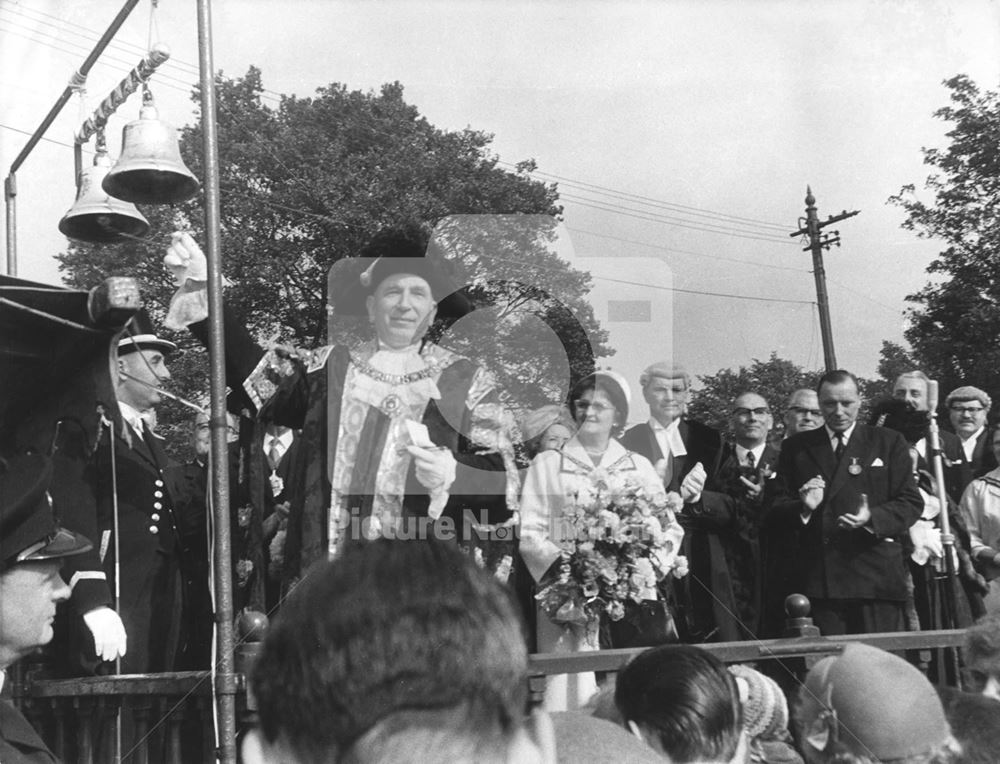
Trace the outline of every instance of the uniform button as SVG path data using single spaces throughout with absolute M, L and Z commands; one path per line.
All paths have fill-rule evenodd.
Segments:
M 154 514 L 151 515 L 151 519 L 154 521 L 158 521 L 160 518 L 159 514 L 154 513 Z
M 163 492 L 158 490 L 154 492 L 154 497 L 157 498 L 162 498 L 163 496 Z
M 152 524 L 149 528 L 149 532 L 154 535 L 158 534 L 159 530 L 157 526 L 153 525 Z
M 158 488 L 162 488 L 164 484 L 162 480 L 158 479 L 154 482 L 154 485 Z
M 162 509 L 162 504 L 159 502 L 154 502 L 153 507 L 156 511 Z

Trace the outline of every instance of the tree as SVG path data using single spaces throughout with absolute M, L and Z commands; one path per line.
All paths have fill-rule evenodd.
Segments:
M 428 230 L 449 216 L 494 214 L 556 217 L 561 213 L 556 186 L 532 180 L 533 161 L 522 162 L 512 171 L 502 169 L 489 149 L 493 136 L 469 128 L 454 132 L 437 129 L 404 100 L 400 83 L 385 84 L 379 92 L 351 91 L 337 83 L 319 89 L 313 98 L 282 97 L 276 107 L 265 103 L 260 71 L 252 66 L 242 78 L 217 80 L 223 271 L 230 283 L 225 299 L 263 344 L 273 337 L 304 347 L 323 345 L 328 334 L 327 275 L 334 263 L 353 256 L 378 228 L 417 222 Z M 472 294 L 493 309 L 479 314 L 479 323 L 492 316 L 496 327 L 466 345 L 495 372 L 516 408 L 528 408 L 554 398 L 556 385 L 538 385 L 538 380 L 556 380 L 563 371 L 544 345 L 532 346 L 532 337 L 542 338 L 544 326 L 567 324 L 566 305 L 590 346 L 571 327 L 563 331 L 572 352 L 569 365 L 578 376 L 594 358 L 613 353 L 585 297 L 591 286 L 590 275 L 570 268 L 545 240 L 551 232 L 537 231 L 530 243 L 515 236 L 491 242 L 490 257 L 465 243 L 454 244 Z M 87 287 L 111 273 L 140 277 L 155 320 L 162 316 L 173 288 L 160 266 L 167 233 L 180 226 L 189 228 L 202 241 L 200 197 L 173 210 L 155 209 L 148 214 L 156 232 L 148 245 L 133 241 L 108 248 L 73 244 L 59 258 L 68 283 Z M 181 152 L 194 174 L 202 176 L 201 124 L 182 129 Z M 190 394 L 207 388 L 207 379 L 199 375 L 178 385 Z
M 866 394 L 871 398 L 890 397 L 895 380 L 903 373 L 920 369 L 920 365 L 909 351 L 898 344 L 890 341 L 883 341 L 877 370 L 880 378 L 871 382 Z
M 730 431 L 729 422 L 735 397 L 745 392 L 755 392 L 766 399 L 774 416 L 775 428 L 779 430 L 783 427 L 782 419 L 789 394 L 801 387 L 814 388 L 821 375 L 822 371 L 807 371 L 792 362 L 778 357 L 774 351 L 766 362 L 755 358 L 749 367 L 741 366 L 737 370 L 721 369 L 715 374 L 698 377 L 701 387 L 697 389 L 688 407 L 688 413 L 692 418 L 725 432 Z
M 949 91 L 951 104 L 935 111 L 934 116 L 953 125 L 947 134 L 950 143 L 945 149 L 923 148 L 923 160 L 933 170 L 923 184 L 931 199 L 921 200 L 913 184 L 908 184 L 888 200 L 906 210 L 907 217 L 902 226 L 922 238 L 940 240 L 945 247 L 926 269 L 932 278 L 924 288 L 906 298 L 917 306 L 909 310 L 909 324 L 905 333 L 918 366 L 941 383 L 942 394 L 960 385 L 971 384 L 985 389 L 996 400 L 1000 400 L 1000 380 L 995 373 L 1000 364 L 1000 345 L 995 341 L 1000 332 L 1000 147 L 1000 97 L 995 91 L 981 91 L 969 77 L 960 74 L 944 82 Z

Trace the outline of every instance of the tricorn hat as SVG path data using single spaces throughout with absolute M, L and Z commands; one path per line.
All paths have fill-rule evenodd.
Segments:
M 48 491 L 53 471 L 51 459 L 43 455 L 37 454 L 0 459 L 0 570 L 4 570 L 16 564 L 28 561 L 54 559 L 86 552 L 92 548 L 91 542 L 84 537 L 58 525 L 55 519 Z
M 457 319 L 472 311 L 473 307 L 462 289 L 458 288 L 446 269 L 446 265 L 442 260 L 426 255 L 427 244 L 426 237 L 416 227 L 385 229 L 377 233 L 359 253 L 358 258 L 374 259 L 366 268 L 351 272 L 344 283 L 338 285 L 338 293 L 335 299 L 335 312 L 340 315 L 363 315 L 367 313 L 366 298 L 374 293 L 378 286 L 389 276 L 404 273 L 419 276 L 428 283 L 437 306 L 437 317 Z
M 167 353 L 177 349 L 177 344 L 159 337 L 154 332 L 151 320 L 145 308 L 138 311 L 126 325 L 123 333 L 118 342 L 118 356 L 141 350 L 155 349 Z

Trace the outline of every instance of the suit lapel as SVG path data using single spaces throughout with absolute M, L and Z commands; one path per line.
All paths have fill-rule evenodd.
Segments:
M 848 466 L 853 463 L 857 464 L 863 469 L 869 467 L 863 463 L 868 450 L 868 430 L 861 424 L 855 426 L 854 430 L 846 446 L 841 459 L 826 490 L 826 496 L 828 503 L 845 484 L 849 475 Z
M 819 475 L 826 481 L 828 485 L 832 482 L 836 466 L 836 460 L 830 442 L 826 428 L 821 427 L 801 436 L 808 439 L 808 444 L 805 449 L 817 466 Z

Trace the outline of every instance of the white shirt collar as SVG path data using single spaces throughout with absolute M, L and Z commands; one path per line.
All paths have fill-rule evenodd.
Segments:
M 757 467 L 761 467 L 762 454 L 766 447 L 767 443 L 763 443 L 751 449 L 748 449 L 738 444 L 735 445 L 736 456 L 740 465 L 746 465 L 747 461 L 747 454 L 752 452 L 754 456 L 754 462 Z
M 119 406 L 120 412 L 123 418 L 139 436 L 143 434 L 143 414 L 129 404 L 119 401 Z
M 857 423 L 854 421 L 848 429 L 843 432 L 843 441 L 846 447 L 850 440 Z M 831 443 L 831 447 L 835 449 L 837 444 L 837 434 L 832 431 L 828 425 L 824 425 L 826 432 Z
M 660 447 L 661 451 L 665 457 L 671 454 L 675 456 L 687 456 L 687 451 L 679 431 L 680 418 L 675 419 L 668 425 L 664 426 L 657 420 L 652 417 L 647 421 L 654 434 Z
M 972 461 L 978 438 L 984 431 L 986 427 L 980 427 L 977 431 L 967 438 L 960 441 L 967 461 Z
M 277 435 L 266 435 L 263 442 L 264 453 L 269 456 L 271 448 L 277 446 L 280 455 L 283 455 L 290 447 L 294 438 L 294 430 L 287 428 Z

